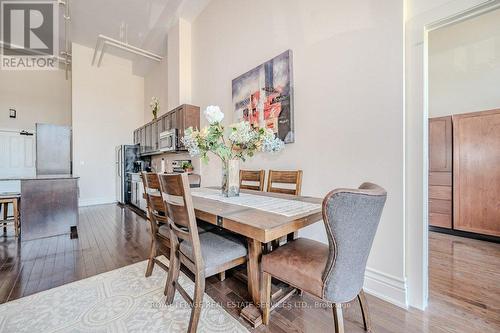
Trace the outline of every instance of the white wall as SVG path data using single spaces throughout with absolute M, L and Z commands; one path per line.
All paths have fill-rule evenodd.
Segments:
M 211 104 L 220 105 L 227 116 L 226 123 L 232 121 L 231 80 L 288 49 L 292 49 L 294 73 L 296 143 L 287 145 L 281 156 L 259 156 L 245 166 L 249 168 L 304 169 L 303 194 L 321 197 L 336 187 L 357 187 L 364 181 L 376 182 L 388 190 L 388 199 L 368 263 L 367 286 L 371 291 L 399 305 L 406 305 L 404 251 L 403 172 L 403 2 L 395 0 L 379 2 L 327 0 L 305 1 L 296 0 L 252 1 L 219 0 L 211 2 L 192 24 L 192 103 L 203 108 Z M 204 185 L 220 184 L 220 167 L 215 158 L 202 171 Z M 317 223 L 300 234 L 326 243 L 326 235 L 322 223 Z
M 500 9 L 495 11 L 469 19 L 465 21 L 431 31 L 429 35 L 429 117 L 435 117 L 500 108 Z
M 144 78 L 133 75 L 131 62 L 108 54 L 100 68 L 90 66 L 93 50 L 77 44 L 73 44 L 73 83 L 72 92 L 73 96 L 72 111 L 74 173 L 80 177 L 80 201 L 82 205 L 106 203 L 116 201 L 115 188 L 115 146 L 122 144 L 133 144 L 133 130 L 144 123 Z
M 65 70 L 43 71 L 10 71 L 0 70 L 0 128 L 6 129 L 27 130 L 34 130 L 36 122 L 43 123 L 47 123 L 59 125 L 71 125 L 71 80 L 65 80 Z M 9 108 L 13 108 L 17 110 L 17 119 L 9 118 Z
M 151 121 L 153 116 L 149 105 L 153 96 L 159 98 L 160 105 L 160 109 L 158 116 L 169 111 L 168 106 L 168 64 L 167 59 L 165 56 L 160 63 L 155 63 L 149 68 L 151 68 L 144 78 L 144 123 Z

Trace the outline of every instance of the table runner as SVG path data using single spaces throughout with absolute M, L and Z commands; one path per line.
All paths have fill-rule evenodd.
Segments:
M 289 217 L 310 212 L 321 208 L 320 204 L 311 203 L 293 200 L 243 193 L 236 197 L 225 197 L 222 195 L 220 190 L 204 188 L 197 188 L 195 189 L 191 189 L 192 196 L 201 197 L 226 203 L 238 205 L 269 212 Z

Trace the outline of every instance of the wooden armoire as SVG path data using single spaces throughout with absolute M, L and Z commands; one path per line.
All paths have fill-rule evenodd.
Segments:
M 429 119 L 429 226 L 489 236 L 500 237 L 500 109 L 492 110 Z

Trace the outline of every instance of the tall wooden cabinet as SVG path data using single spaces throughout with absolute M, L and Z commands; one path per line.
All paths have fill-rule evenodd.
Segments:
M 429 123 L 429 225 L 460 231 L 464 231 L 491 236 L 500 237 L 500 109 L 494 110 L 436 118 L 430 118 Z
M 433 226 L 452 229 L 452 223 L 452 148 L 452 116 L 447 117 L 433 118 L 429 120 L 429 224 Z
M 454 189 L 453 193 L 454 199 L 454 229 L 471 232 L 495 236 L 500 236 L 500 109 L 484 112 L 458 115 L 453 117 L 453 144 L 454 152 L 453 175 Z

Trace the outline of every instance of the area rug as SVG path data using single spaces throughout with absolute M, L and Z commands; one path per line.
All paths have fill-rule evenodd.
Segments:
M 163 292 L 167 274 L 156 265 L 152 277 L 144 278 L 147 262 L 144 261 L 29 296 L 0 305 L 0 332 L 159 332 L 187 332 L 191 309 L 177 291 L 173 305 L 165 306 Z M 248 330 L 205 293 L 204 302 L 197 332 L 248 332 Z M 194 289 L 194 283 L 182 273 L 179 278 L 180 283 L 192 296 Z M 163 261 L 168 262 L 164 257 Z

